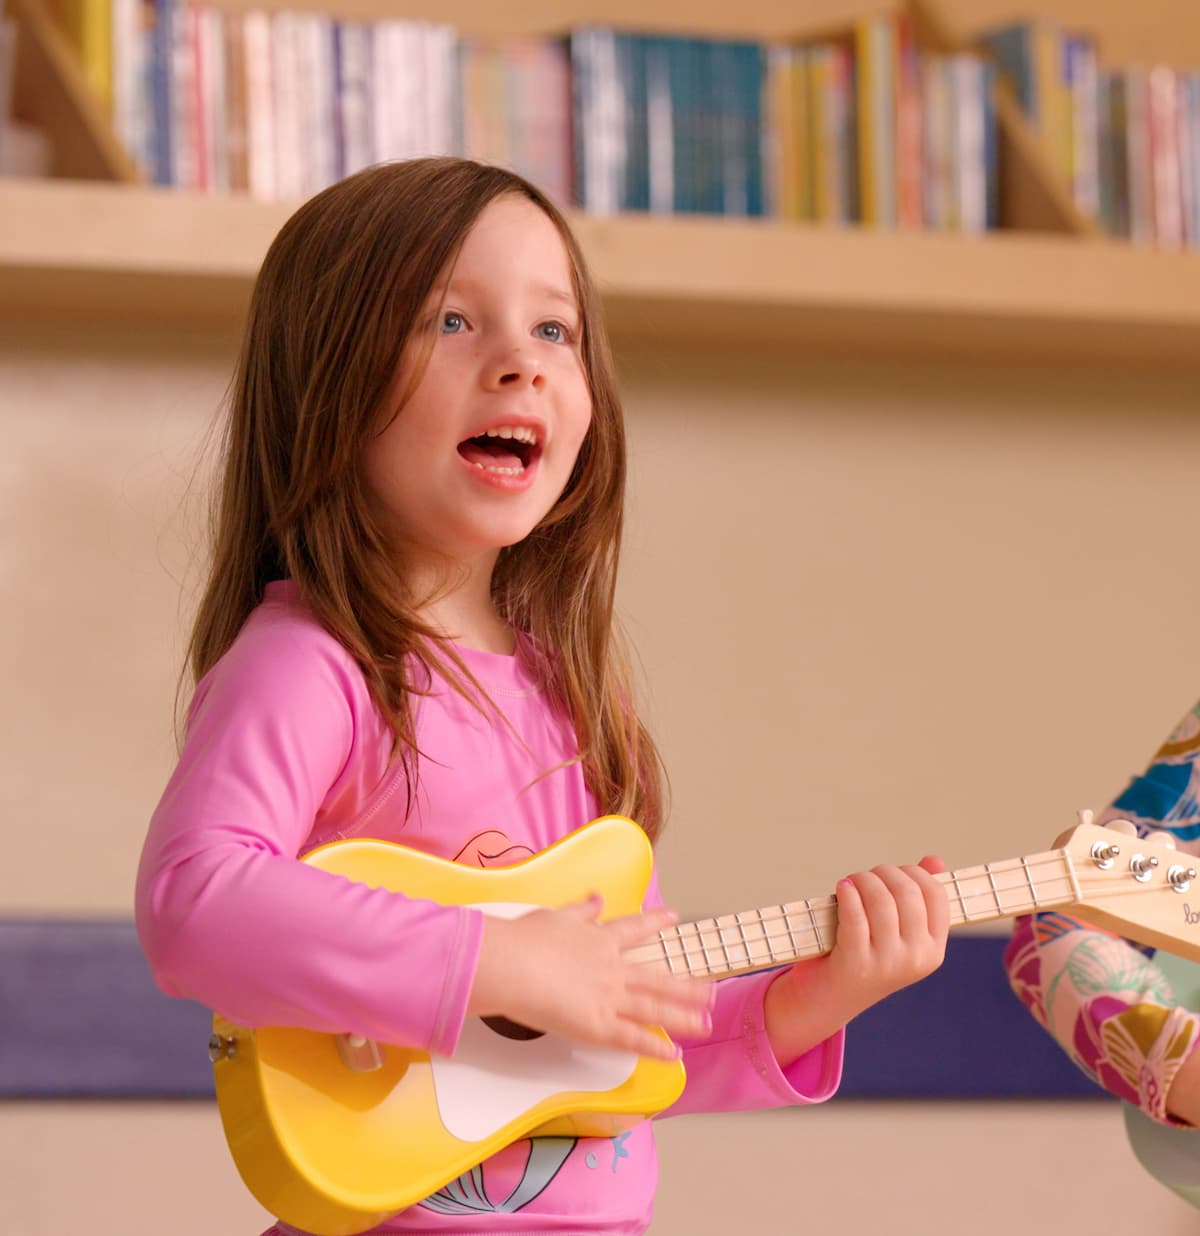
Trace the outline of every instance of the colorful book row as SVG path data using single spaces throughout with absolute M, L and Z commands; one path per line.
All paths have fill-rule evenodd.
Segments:
M 936 56 L 919 49 L 903 12 L 863 18 L 837 38 L 793 45 L 661 36 L 587 25 L 560 39 L 469 40 L 444 23 L 390 19 L 351 21 L 309 12 L 228 11 L 188 0 L 46 0 L 76 46 L 92 89 L 111 107 L 115 130 L 150 181 L 203 191 L 298 199 L 370 163 L 424 154 L 459 153 L 515 167 L 560 200 L 599 213 L 629 210 L 765 215 L 804 220 L 978 231 L 999 225 L 995 76 L 1012 87 L 1080 208 L 1117 235 L 1170 247 L 1200 244 L 1200 73 L 1167 68 L 1101 68 L 1093 40 L 1045 21 L 1016 25 L 985 36 L 979 55 Z
M 1115 235 L 1165 248 L 1200 247 L 1200 73 L 1164 65 L 1111 68 L 1100 65 L 1095 39 L 1047 21 L 1014 25 L 988 34 L 984 42 L 1039 135 L 1048 158 L 1071 187 L 1077 205 Z
M 906 16 L 891 14 L 862 19 L 845 37 L 803 45 L 773 47 L 769 54 L 768 94 L 770 102 L 774 213 L 783 217 L 822 222 L 851 222 L 975 232 L 998 226 L 997 152 L 992 66 L 978 55 L 933 55 L 916 48 Z

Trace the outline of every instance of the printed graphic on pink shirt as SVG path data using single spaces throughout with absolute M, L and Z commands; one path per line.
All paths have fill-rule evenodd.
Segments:
M 506 867 L 533 857 L 535 852 L 526 846 L 511 842 L 504 833 L 497 830 L 489 830 L 473 836 L 455 856 L 453 861 L 468 866 L 484 868 Z

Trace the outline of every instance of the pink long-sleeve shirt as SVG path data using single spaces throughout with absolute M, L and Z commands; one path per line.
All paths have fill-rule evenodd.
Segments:
M 306 610 L 293 583 L 273 582 L 228 652 L 196 688 L 179 762 L 154 813 L 139 869 L 136 903 L 139 936 L 158 983 L 170 994 L 195 999 L 242 1025 L 291 1025 L 335 1033 L 350 1033 L 452 1056 L 463 1026 L 481 938 L 482 912 L 374 889 L 295 861 L 315 845 L 350 836 L 378 837 L 473 866 L 504 866 L 542 850 L 599 814 L 582 776 L 571 726 L 542 689 L 523 643 L 514 657 L 458 649 L 508 724 L 473 706 L 436 677 L 415 702 L 419 768 L 412 803 L 403 766 L 391 757 L 392 740 L 355 662 Z M 650 1222 L 657 1171 L 652 1125 L 647 1121 L 615 1139 L 521 1141 L 377 1229 L 382 1232 L 642 1232 Z M 764 1026 L 763 998 L 773 974 L 719 982 L 711 1036 L 683 1044 L 688 1086 L 670 1113 L 761 1108 L 824 1101 L 840 1081 L 843 1042 L 840 1032 L 782 1070 L 771 1052 Z M 660 901 L 653 878 L 645 904 Z

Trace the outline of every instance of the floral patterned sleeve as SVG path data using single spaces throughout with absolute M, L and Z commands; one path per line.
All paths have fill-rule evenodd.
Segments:
M 1166 1094 L 1181 1065 L 1200 1044 L 1200 1015 L 1177 1004 L 1169 983 L 1153 959 L 1153 952 L 1060 913 L 1048 912 L 1019 918 L 1003 959 L 1011 986 L 1032 1014 L 1083 1071 L 1105 1089 L 1164 1124 L 1176 1124 L 1165 1108 Z M 1131 821 L 1141 834 L 1160 829 L 1172 833 L 1180 850 L 1200 855 L 1200 706 L 1198 702 L 1157 752 L 1150 766 L 1096 818 L 1099 824 L 1122 818 Z

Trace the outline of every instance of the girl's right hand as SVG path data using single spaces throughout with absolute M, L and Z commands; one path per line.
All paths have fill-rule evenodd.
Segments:
M 654 939 L 659 931 L 677 921 L 674 914 L 662 908 L 600 924 L 601 900 L 598 896 L 561 909 L 538 909 L 512 920 L 485 915 L 482 943 L 467 1013 L 474 1016 L 502 1016 L 535 1030 L 559 1035 L 584 1043 L 618 1049 L 660 1059 L 677 1059 L 678 1049 L 649 1027 L 660 1027 L 671 1037 L 704 1038 L 711 1029 L 712 983 L 675 976 L 666 968 L 629 959 L 628 950 Z

